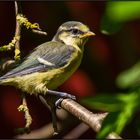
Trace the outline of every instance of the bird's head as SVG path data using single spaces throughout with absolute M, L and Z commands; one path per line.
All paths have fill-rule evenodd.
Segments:
M 84 45 L 86 41 L 89 36 L 93 36 L 96 34 L 92 32 L 91 32 L 87 26 L 80 22 L 74 21 L 70 21 L 68 22 L 63 23 L 60 27 L 59 27 L 57 32 L 53 39 L 55 41 L 60 41 L 66 44 L 67 45 L 76 46 L 80 47 L 84 46 Z

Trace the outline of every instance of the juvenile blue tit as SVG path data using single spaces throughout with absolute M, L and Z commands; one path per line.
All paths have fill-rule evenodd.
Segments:
M 15 68 L 6 74 L 1 77 L 0 78 L 0 84 L 3 85 L 10 85 L 14 86 L 19 89 L 20 89 L 24 92 L 31 94 L 40 95 L 42 101 L 44 99 L 49 102 L 52 102 L 46 98 L 50 96 L 50 95 L 55 96 L 62 98 L 70 98 L 74 99 L 74 96 L 66 93 L 54 91 L 53 89 L 55 89 L 65 82 L 75 71 L 79 66 L 81 62 L 83 56 L 84 46 L 89 36 L 94 36 L 95 34 L 89 30 L 88 26 L 87 26 L 80 22 L 74 21 L 69 21 L 64 23 L 58 28 L 58 29 L 56 34 L 51 41 L 42 44 L 36 47 L 24 60 L 24 61 Z M 56 131 L 56 127 L 54 123 L 55 132 Z M 49 105 L 52 103 L 48 103 Z M 51 108 L 55 108 L 53 107 L 51 106 Z

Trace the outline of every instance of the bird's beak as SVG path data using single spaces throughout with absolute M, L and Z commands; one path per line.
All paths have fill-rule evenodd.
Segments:
M 90 31 L 87 32 L 80 36 L 82 37 L 79 38 L 83 38 L 91 36 L 95 36 L 95 33 L 94 33 Z

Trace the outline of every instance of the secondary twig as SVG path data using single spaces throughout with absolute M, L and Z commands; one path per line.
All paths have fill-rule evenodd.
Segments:
M 15 32 L 15 37 L 18 37 L 18 39 L 15 44 L 15 54 L 14 58 L 15 60 L 19 60 L 20 58 L 20 39 L 21 27 L 17 19 L 16 17 L 16 27 Z M 18 4 L 15 0 L 15 14 L 17 18 L 18 15 L 19 13 Z
M 1 47 L 0 46 L 0 51 L 7 51 L 13 49 L 15 46 L 15 57 L 14 55 L 15 60 L 17 60 L 21 57 L 19 57 L 20 51 L 19 52 L 20 48 L 20 36 L 21 28 L 17 20 L 16 21 L 15 36 L 14 36 L 12 41 L 7 45 L 5 45 Z M 17 2 L 15 0 L 15 16 L 17 16 L 19 11 Z
M 16 19 L 18 19 L 16 20 L 20 23 L 19 24 L 24 26 L 28 29 L 30 29 L 35 33 L 42 35 L 46 35 L 48 34 L 40 29 L 42 28 L 40 28 L 38 23 L 33 23 L 29 22 L 29 20 L 25 17 L 26 16 L 22 14 L 18 14 Z
M 25 118 L 26 122 L 25 129 L 26 130 L 28 131 L 32 122 L 32 118 L 29 112 L 29 107 L 28 109 L 27 102 L 25 96 L 23 96 L 22 99 L 22 105 L 19 106 L 18 109 L 20 112 L 24 112 L 25 114 Z
M 47 33 L 43 31 L 34 29 L 32 29 L 33 32 L 41 35 L 47 35 Z
M 14 57 L 15 61 L 19 60 L 20 58 L 20 38 L 21 28 L 19 23 L 16 18 L 16 22 L 15 34 L 12 40 L 8 45 L 3 45 L 5 46 L 0 47 L 0 51 L 4 51 L 13 50 L 11 49 L 15 48 L 15 56 Z M 17 18 L 18 13 L 19 14 L 18 4 L 15 0 L 15 15 Z
M 70 99 L 64 99 L 61 104 L 61 107 L 69 112 L 78 118 L 89 126 L 95 131 L 98 132 L 100 130 L 101 126 L 101 124 L 103 120 L 107 115 L 109 113 L 94 114 L 82 106 L 76 102 Z M 121 137 L 115 133 L 113 132 L 111 133 L 107 136 L 107 138 L 112 139 L 121 139 Z

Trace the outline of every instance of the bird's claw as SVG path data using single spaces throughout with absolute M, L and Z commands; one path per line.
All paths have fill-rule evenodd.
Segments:
M 47 90 L 47 93 L 51 95 L 55 95 L 57 98 L 56 103 L 55 101 L 55 106 L 58 108 L 62 108 L 60 106 L 63 99 L 70 98 L 68 99 L 76 100 L 76 96 L 63 92 L 60 92 L 51 90 Z
M 60 107 L 62 100 L 63 102 L 63 98 L 59 98 L 55 103 L 55 106 L 59 109 L 61 109 L 61 105 Z
M 63 100 L 64 99 L 68 98 L 74 100 L 76 100 L 76 96 L 69 94 L 66 95 L 68 96 L 65 96 L 61 98 L 60 98 L 55 102 L 55 106 L 59 109 L 61 109 L 61 103 Z
M 71 96 L 67 97 L 73 100 L 76 100 L 76 96 L 68 94 L 69 95 Z

